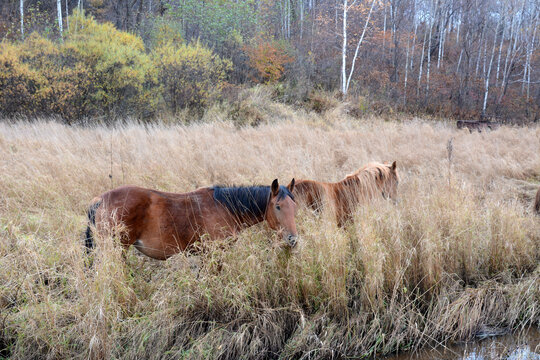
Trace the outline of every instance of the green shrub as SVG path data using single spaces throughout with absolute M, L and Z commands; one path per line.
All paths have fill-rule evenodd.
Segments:
M 6 115 L 11 115 L 19 113 L 32 114 L 36 113 L 37 107 L 44 95 L 47 85 L 47 80 L 37 71 L 28 64 L 23 63 L 21 59 L 22 52 L 20 47 L 5 41 L 0 45 L 0 108 L 2 113 Z M 33 37 L 32 35 L 29 40 Z
M 70 19 L 72 25 L 63 43 L 56 43 L 44 38 L 36 33 L 31 34 L 23 43 L 3 43 L 0 52 L 0 110 L 5 116 L 18 113 L 32 116 L 58 114 L 68 121 L 86 116 L 110 115 L 116 113 L 127 115 L 137 115 L 155 111 L 157 97 L 151 90 L 155 85 L 150 59 L 146 53 L 141 39 L 137 36 L 116 30 L 112 24 L 99 24 L 92 18 L 76 12 Z
M 83 103 L 87 108 L 87 112 L 91 114 L 107 113 L 138 114 L 155 110 L 155 96 L 151 90 L 155 85 L 150 59 L 145 51 L 141 37 L 118 30 L 110 23 L 100 24 L 90 17 L 85 17 L 79 13 L 72 17 L 71 21 L 72 27 L 62 48 L 66 67 L 73 69 L 85 69 L 87 74 L 82 74 L 83 78 L 78 78 L 82 83 L 80 96 L 84 99 Z M 84 83 L 84 78 L 89 79 L 89 83 Z
M 174 113 L 183 108 L 199 109 L 220 96 L 228 73 L 232 67 L 231 61 L 221 58 L 198 42 L 191 44 L 181 44 L 181 38 L 171 28 L 161 29 L 156 49 L 150 54 L 146 53 L 142 39 L 135 35 L 117 30 L 111 23 L 99 24 L 91 17 L 86 17 L 80 12 L 76 12 L 70 18 L 71 29 L 65 33 L 64 42 L 53 42 L 33 32 L 25 41 L 18 43 L 3 42 L 0 51 L 0 114 L 7 116 L 22 114 L 31 116 L 46 115 L 59 115 L 68 122 L 85 117 L 122 115 L 143 118 L 152 117 L 159 109 L 168 108 Z
M 170 41 L 156 48 L 152 54 L 153 62 L 161 88 L 161 92 L 164 100 L 172 112 L 176 113 L 180 109 L 188 107 L 195 108 L 206 106 L 209 100 L 218 97 L 225 84 L 226 76 L 233 66 L 229 60 L 223 59 L 198 42 L 190 44 L 178 44 Z

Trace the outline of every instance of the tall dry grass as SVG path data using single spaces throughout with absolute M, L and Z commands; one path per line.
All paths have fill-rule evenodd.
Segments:
M 48 121 L 0 123 L 0 355 L 18 358 L 324 358 L 363 357 L 471 338 L 486 327 L 517 328 L 540 324 L 540 225 L 530 206 L 540 179 L 540 128 L 503 128 L 486 134 L 457 131 L 447 123 L 404 118 L 392 123 L 376 119 L 352 120 L 339 107 L 318 116 L 283 108 L 285 120 L 267 123 L 255 128 L 237 128 L 216 110 L 211 114 L 213 122 L 185 126 L 128 124 L 114 128 L 94 127 L 90 128 L 68 127 Z M 120 184 L 134 184 L 178 193 L 217 183 L 268 184 L 276 177 L 286 183 L 293 177 L 335 181 L 371 160 L 397 160 L 400 176 L 400 203 L 396 206 L 382 201 L 360 208 L 352 225 L 340 230 L 326 213 L 318 216 L 302 209 L 296 217 L 302 244 L 292 254 L 272 245 L 277 237 L 263 226 L 256 226 L 196 257 L 181 253 L 165 262 L 153 261 L 130 250 L 126 265 L 112 239 L 99 239 L 91 268 L 81 244 L 86 208 L 93 197 Z M 453 139 L 451 164 L 447 152 L 447 140 Z

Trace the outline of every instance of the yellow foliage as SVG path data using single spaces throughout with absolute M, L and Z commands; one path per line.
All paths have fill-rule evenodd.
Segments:
M 182 36 L 179 31 L 166 22 L 163 22 L 157 26 L 157 34 L 154 35 L 155 39 L 154 41 L 156 47 L 161 47 L 169 43 L 177 43 L 179 44 L 183 42 Z
M 152 55 L 157 74 L 158 80 L 162 87 L 162 93 L 165 101 L 173 111 L 186 107 L 195 107 L 204 106 L 210 98 L 217 96 L 224 86 L 227 74 L 232 68 L 232 63 L 228 60 L 221 58 L 198 42 L 191 44 L 179 44 L 169 41 L 156 49 Z
M 45 78 L 37 71 L 33 69 L 27 64 L 22 63 L 20 59 L 22 54 L 21 49 L 14 45 L 4 41 L 0 47 L 0 107 L 3 113 L 10 114 L 24 113 L 33 115 L 43 97 L 44 93 L 43 89 L 47 82 Z
M 288 55 L 284 45 L 276 41 L 270 41 L 259 38 L 251 45 L 244 48 L 249 57 L 249 62 L 252 67 L 257 70 L 258 74 L 256 74 L 266 82 L 273 83 L 279 80 L 283 75 L 285 68 L 285 64 L 292 62 L 294 59 Z
M 76 12 L 70 19 L 71 29 L 67 32 L 63 43 L 53 42 L 35 33 L 19 44 L 4 43 L 0 52 L 0 105 L 4 114 L 24 113 L 29 115 L 50 114 L 58 114 L 67 120 L 116 112 L 135 115 L 155 111 L 156 97 L 150 90 L 154 84 L 149 56 L 145 53 L 143 41 L 137 36 L 116 30 L 112 24 L 99 24 L 93 19 Z
M 227 73 L 232 67 L 231 62 L 221 58 L 199 43 L 189 44 L 177 44 L 182 39 L 172 30 L 164 27 L 161 45 L 150 55 L 146 53 L 141 37 L 118 30 L 110 23 L 100 24 L 91 17 L 87 17 L 76 11 L 70 18 L 71 29 L 65 33 L 64 42 L 53 42 L 35 33 L 30 35 L 24 42 L 18 43 L 3 42 L 0 51 L 0 111 L 3 115 L 24 114 L 32 116 L 58 114 L 68 121 L 85 117 L 122 114 L 146 118 L 153 115 L 161 106 L 170 108 L 174 111 L 186 107 L 198 107 L 206 105 L 207 101 L 218 96 L 224 85 Z

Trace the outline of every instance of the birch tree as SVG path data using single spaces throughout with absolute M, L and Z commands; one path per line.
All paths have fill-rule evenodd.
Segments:
M 349 9 L 348 6 L 348 0 L 343 0 L 343 30 L 342 37 L 343 35 L 342 53 L 342 57 L 341 80 L 341 91 L 343 95 L 347 95 L 346 76 L 346 67 L 347 45 L 347 14 Z
M 433 26 L 433 20 L 432 20 L 430 25 L 429 36 L 428 48 L 427 59 L 426 81 L 426 99 L 429 95 L 430 74 L 431 54 L 432 32 Z
M 538 13 L 536 13 L 534 26 L 533 29 L 533 35 L 532 40 L 530 43 L 530 47 L 529 52 L 527 57 L 526 66 L 528 70 L 527 73 L 527 94 L 526 96 L 528 102 L 530 98 L 530 94 L 531 72 L 531 63 L 530 65 L 532 55 L 534 50 L 536 37 L 538 20 Z
M 23 0 L 20 0 L 20 21 L 21 37 L 24 38 L 24 7 Z
M 57 0 L 57 11 L 58 25 L 61 37 L 63 37 L 63 30 L 62 15 L 61 0 Z
M 69 33 L 69 15 L 68 0 L 65 0 L 65 7 L 66 23 L 68 31 Z
M 347 13 L 350 7 L 347 5 L 348 1 L 344 0 L 343 21 L 343 36 L 342 59 L 342 94 L 345 95 L 347 94 L 350 84 L 351 79 L 354 71 L 359 49 L 364 39 L 364 38 L 376 0 L 372 0 L 369 12 L 365 22 L 363 30 L 359 40 L 358 41 L 352 61 L 351 67 L 348 78 L 346 76 L 346 66 L 347 44 Z M 356 0 L 354 0 L 350 6 L 353 6 Z
M 405 68 L 404 83 L 404 89 L 403 104 L 406 105 L 407 91 L 408 74 L 409 64 L 409 56 L 410 48 L 409 44 L 411 39 L 408 35 L 406 54 Z M 414 34 L 412 43 L 413 49 L 413 55 L 411 56 L 414 56 L 414 46 L 416 35 L 417 28 L 416 15 L 416 6 L 417 0 L 414 0 L 414 2 L 412 14 L 412 20 L 414 28 Z M 412 66 L 412 62 L 411 60 L 411 64 Z M 411 69 L 412 71 L 412 67 L 411 65 Z
M 423 66 L 425 50 L 425 46 L 427 38 L 427 32 L 428 34 L 427 26 L 424 32 L 424 37 L 422 45 L 422 51 L 420 59 L 418 75 L 417 90 L 417 96 L 419 96 L 421 84 L 421 80 L 423 71 Z
M 529 87 L 530 81 L 530 60 L 532 56 L 532 51 L 534 46 L 536 34 L 537 18 L 535 15 L 535 20 L 532 29 L 533 34 L 532 36 L 532 40 L 529 40 L 530 36 L 528 34 L 527 39 L 526 56 L 523 73 L 522 86 L 521 93 L 523 93 L 525 89 L 525 86 Z M 529 99 L 529 95 L 527 93 L 527 100 Z
M 504 43 L 505 36 L 507 27 L 505 25 L 505 18 L 503 15 L 502 25 L 503 23 L 503 32 L 501 38 L 499 47 L 497 64 L 496 69 L 496 79 L 495 86 L 497 86 L 498 85 L 500 69 L 501 59 L 502 50 Z
M 495 31 L 493 44 L 490 61 L 488 66 L 487 73 L 485 76 L 485 86 L 484 97 L 481 116 L 483 119 L 485 116 L 487 101 L 489 92 L 489 88 L 490 78 L 493 60 L 495 55 L 495 51 L 497 42 L 497 34 L 499 25 L 498 23 Z

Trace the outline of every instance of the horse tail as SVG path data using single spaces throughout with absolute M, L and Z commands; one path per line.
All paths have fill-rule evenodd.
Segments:
M 95 226 L 95 217 L 97 208 L 101 205 L 101 200 L 97 200 L 99 201 L 94 202 L 89 208 L 87 212 L 88 220 L 88 224 L 86 229 L 84 241 L 87 253 L 88 253 L 95 247 L 95 243 L 93 237 L 91 226 Z

